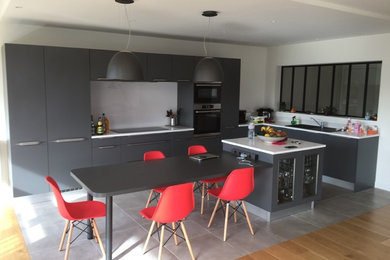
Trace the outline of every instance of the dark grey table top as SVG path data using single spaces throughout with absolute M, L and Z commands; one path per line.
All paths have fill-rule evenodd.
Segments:
M 220 154 L 220 158 L 206 160 L 199 162 L 195 161 L 187 156 L 173 157 L 169 157 L 161 160 L 128 162 L 128 163 L 83 168 L 71 170 L 71 176 L 90 194 L 96 197 L 103 197 L 116 195 L 172 185 L 228 175 L 234 169 L 250 167 L 244 164 L 239 164 L 235 156 L 225 152 Z M 256 162 L 255 167 L 269 167 L 273 165 L 262 162 Z

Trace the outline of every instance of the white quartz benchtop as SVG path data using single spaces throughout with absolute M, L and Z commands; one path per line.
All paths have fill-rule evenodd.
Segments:
M 166 133 L 179 132 L 192 131 L 195 129 L 194 128 L 182 126 L 173 126 L 175 127 L 167 126 L 163 126 L 164 129 L 151 131 L 130 132 L 128 133 L 118 133 L 114 131 L 110 131 L 110 133 L 109 134 L 99 135 L 95 135 L 90 138 L 94 139 L 109 138 L 116 137 L 133 136 L 142 135 L 157 134 Z
M 301 131 L 323 134 L 341 137 L 352 138 L 357 139 L 370 138 L 379 136 L 379 134 L 365 135 L 367 134 L 357 134 L 351 133 L 344 131 L 331 132 L 327 132 L 315 130 L 301 128 L 291 127 L 288 122 L 276 122 L 274 123 L 268 123 L 254 124 L 257 125 L 268 125 L 272 127 L 278 127 L 291 129 Z M 248 124 L 240 124 L 239 127 L 248 127 Z
M 275 145 L 271 143 L 266 143 L 256 137 L 254 139 L 250 139 L 246 137 L 243 138 L 227 139 L 222 140 L 222 143 L 230 144 L 231 145 L 248 149 L 259 152 L 261 152 L 273 155 L 289 153 L 321 148 L 325 148 L 326 145 L 311 142 L 288 138 L 285 145 Z M 286 148 L 286 146 L 296 146 L 296 148 Z

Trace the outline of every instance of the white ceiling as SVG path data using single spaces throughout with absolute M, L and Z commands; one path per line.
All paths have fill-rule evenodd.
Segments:
M 363 35 L 390 33 L 390 0 L 211 0 L 135 0 L 135 4 L 127 5 L 133 34 L 144 35 L 153 35 L 183 39 L 203 39 L 203 34 L 207 31 L 208 19 L 200 15 L 203 10 L 215 10 L 219 12 L 218 16 L 211 19 L 210 31 L 207 39 L 216 41 L 269 46 Z M 0 7 L 0 17 L 3 21 L 28 23 L 51 26 L 56 26 L 125 33 L 128 27 L 126 20 L 124 6 L 111 0 L 1 0 Z

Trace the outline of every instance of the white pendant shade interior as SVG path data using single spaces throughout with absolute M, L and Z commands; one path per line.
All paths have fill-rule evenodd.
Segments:
M 133 0 L 115 0 L 115 1 L 124 5 L 125 14 L 127 19 L 129 31 L 128 34 L 128 39 L 126 47 L 126 50 L 121 51 L 115 54 L 111 59 L 107 67 L 106 80 L 127 81 L 143 81 L 143 75 L 141 65 L 138 59 L 135 54 L 129 51 L 130 40 L 131 36 L 131 32 L 130 19 L 129 20 L 126 4 L 130 4 L 134 2 Z
M 207 33 L 205 32 L 203 41 L 203 45 L 205 54 L 205 57 L 199 61 L 195 68 L 194 73 L 193 80 L 195 83 L 208 82 L 223 82 L 224 75 L 222 67 L 218 60 L 212 57 L 207 55 L 206 40 L 206 36 L 209 30 L 211 17 L 217 16 L 218 12 L 214 11 L 203 11 L 202 15 L 209 18 L 208 25 Z

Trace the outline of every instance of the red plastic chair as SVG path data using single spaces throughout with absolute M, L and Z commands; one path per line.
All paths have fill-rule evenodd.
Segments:
M 193 190 L 193 186 L 192 183 L 168 186 L 162 194 L 157 206 L 146 208 L 140 211 L 141 215 L 146 218 L 153 221 L 149 230 L 147 238 L 144 247 L 144 254 L 151 236 L 161 229 L 161 233 L 158 259 L 160 260 L 162 256 L 162 248 L 164 244 L 164 234 L 165 228 L 173 234 L 175 240 L 175 244 L 178 245 L 177 238 L 177 232 L 180 226 L 181 228 L 190 253 L 193 260 L 195 259 L 183 220 L 185 218 L 191 213 L 195 206 Z M 156 222 L 158 223 L 157 230 L 153 232 Z M 172 229 L 168 226 L 165 225 L 168 223 L 172 223 Z
M 202 187 L 202 191 L 201 208 L 201 212 L 199 213 L 203 214 L 204 210 L 204 200 L 206 192 L 206 190 L 208 190 L 210 184 L 212 188 L 213 184 L 214 186 L 215 184 L 218 189 L 218 182 L 222 182 L 226 180 L 227 177 L 223 176 L 225 177 L 221 177 L 204 180 L 199 181 Z M 207 150 L 204 146 L 200 145 L 195 145 L 188 147 L 188 155 L 193 155 L 205 153 L 209 152 Z M 209 200 L 209 197 L 207 193 L 207 197 Z
M 242 169 L 237 169 L 231 172 L 227 178 L 223 187 L 208 190 L 208 193 L 218 199 L 209 222 L 208 227 L 210 227 L 215 215 L 216 211 L 223 207 L 223 205 L 218 209 L 218 205 L 222 200 L 222 204 L 226 205 L 225 221 L 224 230 L 224 235 L 223 240 L 226 241 L 227 233 L 227 226 L 229 217 L 229 204 L 231 200 L 233 203 L 232 207 L 233 207 L 234 222 L 237 222 L 237 218 L 236 213 L 238 212 L 245 215 L 251 234 L 254 235 L 252 227 L 247 211 L 245 204 L 243 200 L 246 197 L 253 191 L 254 187 L 254 168 L 244 168 Z M 237 210 L 242 206 L 244 214 Z M 237 207 L 236 206 L 236 201 L 239 201 Z
M 160 151 L 149 151 L 144 153 L 144 161 L 154 160 L 163 159 L 165 158 L 165 155 Z M 159 188 L 155 188 L 151 190 L 147 201 L 145 207 L 146 209 L 152 201 L 157 199 L 160 195 L 166 188 L 167 187 L 163 187 Z
M 63 246 L 64 240 L 66 235 L 69 231 L 65 255 L 65 260 L 68 259 L 70 246 L 72 237 L 73 227 L 82 224 L 87 225 L 81 222 L 83 220 L 90 219 L 92 229 L 96 242 L 98 242 L 103 255 L 105 255 L 105 252 L 98 229 L 98 228 L 94 218 L 105 217 L 106 213 L 106 206 L 104 203 L 97 201 L 86 201 L 70 203 L 66 202 L 63 198 L 57 183 L 52 177 L 47 176 L 45 180 L 49 183 L 57 201 L 57 205 L 60 215 L 67 220 L 64 229 L 59 247 L 59 251 L 61 251 Z M 85 231 L 86 228 L 83 230 L 79 228 L 80 230 Z

